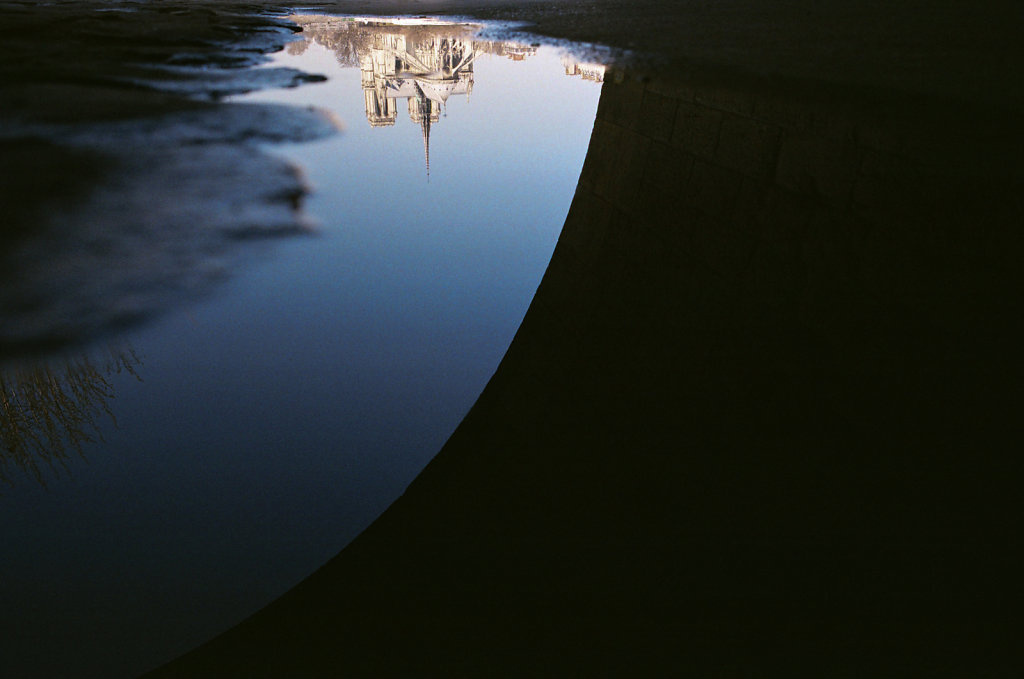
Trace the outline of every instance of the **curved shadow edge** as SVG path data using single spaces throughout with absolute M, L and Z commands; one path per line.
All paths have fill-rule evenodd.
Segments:
M 1011 644 L 1001 610 L 1021 597 L 1014 584 L 1017 459 L 1014 405 L 1021 374 L 1017 261 L 1021 254 L 1021 134 L 1011 114 L 955 110 L 921 98 L 870 103 L 762 83 L 625 78 L 607 79 L 579 185 L 553 258 L 517 336 L 484 393 L 443 449 L 392 507 L 327 565 L 263 611 L 208 644 L 157 671 L 154 676 L 251 676 L 613 672 L 791 667 L 933 670 L 953 674 L 979 667 L 999 668 Z

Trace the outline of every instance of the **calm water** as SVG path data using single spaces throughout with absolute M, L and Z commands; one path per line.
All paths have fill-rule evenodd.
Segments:
M 249 95 L 247 99 L 328 108 L 344 122 L 345 133 L 318 142 L 276 146 L 270 150 L 302 167 L 315 191 L 303 206 L 318 226 L 316 234 L 275 241 L 206 297 L 91 351 L 89 365 L 52 363 L 48 376 L 8 367 L 6 384 L 64 384 L 51 408 L 96 441 L 81 441 L 81 455 L 65 439 L 63 462 L 46 436 L 25 448 L 39 475 L 8 462 L 0 490 L 0 610 L 0 674 L 11 676 L 120 676 L 140 672 L 189 648 L 268 602 L 331 557 L 395 499 L 450 435 L 493 373 L 518 326 L 549 260 L 579 176 L 596 109 L 601 69 L 567 59 L 553 48 L 475 40 L 460 26 L 378 26 L 305 17 L 307 39 L 293 44 L 274 63 L 327 75 L 325 83 Z

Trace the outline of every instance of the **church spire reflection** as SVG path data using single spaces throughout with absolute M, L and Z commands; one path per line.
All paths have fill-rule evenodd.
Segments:
M 473 64 L 477 53 L 473 41 L 466 36 L 453 32 L 452 27 L 445 26 L 431 32 L 417 31 L 390 32 L 382 30 L 370 33 L 358 55 L 367 121 L 374 127 L 393 126 L 397 119 L 398 100 L 406 99 L 410 120 L 420 126 L 422 133 L 426 173 L 429 181 L 430 163 L 429 145 L 431 125 L 440 120 L 442 110 L 451 96 L 465 94 L 468 100 L 473 84 Z
M 509 41 L 480 40 L 475 37 L 480 27 L 476 25 L 411 19 L 391 20 L 299 15 L 291 19 L 303 26 L 304 41 L 289 47 L 292 52 L 302 52 L 311 41 L 332 50 L 342 64 L 360 67 L 366 119 L 372 128 L 396 126 L 402 99 L 405 103 L 409 118 L 422 132 L 424 161 L 428 180 L 430 171 L 430 137 L 433 126 L 440 120 L 450 98 L 463 95 L 469 100 L 474 86 L 474 65 L 480 55 L 502 56 L 518 63 L 536 54 L 538 47 Z M 569 56 L 562 60 L 568 75 L 578 75 L 600 82 L 603 72 L 601 65 L 589 64 L 582 71 Z

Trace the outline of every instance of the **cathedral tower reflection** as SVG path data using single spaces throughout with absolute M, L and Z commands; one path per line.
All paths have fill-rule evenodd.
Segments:
M 440 121 L 448 101 L 453 95 L 465 95 L 468 102 L 474 86 L 474 65 L 478 56 L 483 54 L 504 57 L 518 63 L 536 54 L 538 47 L 515 42 L 479 40 L 474 37 L 479 27 L 471 24 L 447 23 L 410 19 L 389 21 L 301 15 L 291 18 L 302 26 L 305 40 L 315 42 L 333 51 L 341 63 L 360 67 L 366 119 L 373 128 L 394 126 L 399 118 L 400 100 L 405 100 L 409 119 L 421 129 L 427 178 L 430 170 L 430 135 L 432 126 Z M 580 64 L 568 56 L 562 59 L 566 74 L 600 82 L 603 78 L 604 66 L 596 64 Z M 305 42 L 288 48 L 294 52 L 303 51 Z
M 461 37 L 440 33 L 421 35 L 379 32 L 371 35 L 372 47 L 358 55 L 367 121 L 374 127 L 395 125 L 399 98 L 407 100 L 409 118 L 422 129 L 426 170 L 429 178 L 429 139 L 431 124 L 439 121 L 443 107 L 451 95 L 464 94 L 468 97 L 472 90 L 473 80 L 473 64 L 476 54 L 473 43 Z

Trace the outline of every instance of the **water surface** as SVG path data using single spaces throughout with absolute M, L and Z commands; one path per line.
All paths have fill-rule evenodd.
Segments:
M 585 155 L 600 89 L 601 67 L 576 63 L 553 48 L 475 40 L 472 27 L 439 23 L 398 27 L 369 22 L 300 16 L 307 31 L 271 64 L 326 75 L 326 82 L 246 95 L 245 102 L 275 102 L 328 109 L 344 123 L 344 133 L 318 141 L 274 146 L 272 152 L 300 167 L 314 191 L 303 206 L 316 229 L 257 246 L 225 270 L 212 291 L 145 324 L 57 359 L 4 364 L 5 385 L 22 384 L 16 378 L 43 369 L 73 404 L 84 383 L 94 386 L 92 399 L 77 409 L 79 432 L 57 457 L 23 445 L 20 459 L 4 459 L 0 522 L 0 608 L 18 612 L 0 622 L 0 651 L 17 676 L 128 676 L 173 657 L 244 617 L 304 577 L 340 549 L 397 497 L 456 427 L 497 366 L 533 296 L 558 237 Z M 44 417 L 7 432 L 35 441 Z

